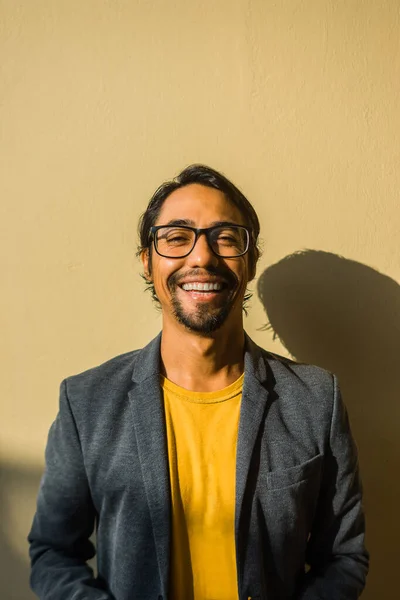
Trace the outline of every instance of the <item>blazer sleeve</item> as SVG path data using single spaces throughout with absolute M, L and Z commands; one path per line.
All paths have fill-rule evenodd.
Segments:
M 307 562 L 310 568 L 305 577 L 303 587 L 297 600 L 356 600 L 363 590 L 368 570 L 369 556 L 364 545 L 365 524 L 362 503 L 362 490 L 359 473 L 357 449 L 351 433 L 347 412 L 342 401 L 336 378 L 334 376 L 334 397 L 329 441 L 324 467 L 323 478 L 318 506 L 307 549 Z
M 95 555 L 95 549 L 89 539 L 94 529 L 96 513 L 92 502 L 84 465 L 78 433 L 67 395 L 67 384 L 65 380 L 61 385 L 59 413 L 50 429 L 45 456 L 46 464 L 38 494 L 37 509 L 29 535 L 31 567 L 31 587 L 41 600 L 110 600 L 112 597 L 100 580 L 95 578 L 92 570 L 86 562 Z

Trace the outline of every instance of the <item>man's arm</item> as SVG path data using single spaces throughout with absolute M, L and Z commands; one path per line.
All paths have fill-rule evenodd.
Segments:
M 65 380 L 61 385 L 59 413 L 50 430 L 46 451 L 46 466 L 38 494 L 37 510 L 29 536 L 31 565 L 31 587 L 41 600 L 113 600 L 111 596 L 94 576 L 86 561 L 95 556 L 95 550 L 89 539 L 94 529 L 95 511 L 92 501 L 85 470 L 78 433 L 67 395 L 67 386 Z
M 324 467 L 323 479 L 316 517 L 307 550 L 307 559 L 310 569 L 306 575 L 298 600 L 356 600 L 363 590 L 368 569 L 369 557 L 364 545 L 365 526 L 362 505 L 362 493 L 358 467 L 357 449 L 351 434 L 347 413 L 342 401 L 335 377 L 334 380 L 334 399 L 329 446 Z

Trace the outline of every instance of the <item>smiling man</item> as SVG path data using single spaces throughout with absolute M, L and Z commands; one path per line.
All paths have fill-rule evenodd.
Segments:
M 41 600 L 256 600 L 356 600 L 364 587 L 369 558 L 364 546 L 364 522 L 356 449 L 335 377 L 316 367 L 300 365 L 260 349 L 243 331 L 243 315 L 247 285 L 254 277 L 258 258 L 259 219 L 244 195 L 220 173 L 201 165 L 193 165 L 157 189 L 140 221 L 140 254 L 147 283 L 162 312 L 162 333 L 145 348 L 122 355 L 62 383 L 59 413 L 50 431 L 46 452 L 46 468 L 39 492 L 37 511 L 29 537 L 32 566 L 31 585 Z M 96 554 L 89 537 L 96 530 L 97 576 L 86 562 Z

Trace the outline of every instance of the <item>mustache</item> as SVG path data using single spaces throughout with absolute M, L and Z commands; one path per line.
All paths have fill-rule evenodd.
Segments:
M 218 268 L 205 268 L 201 269 L 192 269 L 183 273 L 173 273 L 169 278 L 167 284 L 170 290 L 179 285 L 184 279 L 188 277 L 195 278 L 196 276 L 203 277 L 207 275 L 217 277 L 221 279 L 229 287 L 235 287 L 238 282 L 236 276 L 231 271 Z

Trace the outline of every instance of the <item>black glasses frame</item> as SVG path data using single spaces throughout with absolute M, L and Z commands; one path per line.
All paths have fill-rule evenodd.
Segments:
M 252 233 L 252 229 L 248 227 L 232 223 L 231 225 L 227 223 L 206 228 L 196 228 L 189 226 L 176 224 L 153 226 L 150 229 L 150 233 L 156 252 L 161 256 L 167 258 L 174 258 L 179 259 L 184 258 L 192 252 L 200 235 L 205 234 L 209 248 L 217 256 L 221 258 L 237 258 L 244 255 L 248 252 L 250 244 L 250 240 Z M 156 233 L 159 229 L 166 228 L 172 228 L 174 227 L 189 230 L 195 233 L 193 244 L 190 250 L 185 254 L 178 256 L 171 256 L 163 254 L 158 250 Z M 246 231 L 247 239 L 245 251 L 241 252 L 240 254 L 228 255 L 222 255 L 216 252 L 213 247 L 211 237 L 214 230 L 224 228 L 225 227 L 234 227 Z

